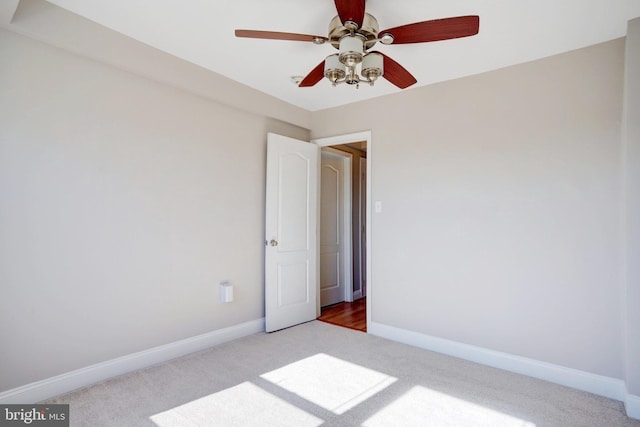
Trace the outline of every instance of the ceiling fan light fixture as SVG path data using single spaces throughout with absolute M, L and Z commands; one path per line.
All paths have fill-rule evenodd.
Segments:
M 340 62 L 338 54 L 328 56 L 325 60 L 324 65 L 324 75 L 327 79 L 331 81 L 334 86 L 340 81 L 345 78 L 346 74 L 344 67 L 344 65 Z
M 351 68 L 358 64 L 362 61 L 364 49 L 364 40 L 357 36 L 345 36 L 340 41 L 339 52 L 339 61 L 346 66 Z
M 384 59 L 382 55 L 378 53 L 368 53 L 363 59 L 362 63 L 361 72 L 362 76 L 373 86 L 374 82 L 380 77 L 384 74 Z

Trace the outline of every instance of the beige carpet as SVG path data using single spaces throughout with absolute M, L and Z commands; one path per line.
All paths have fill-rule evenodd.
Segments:
M 386 427 L 391 426 L 488 426 L 492 427 L 595 426 L 640 426 L 640 421 L 626 418 L 622 403 L 550 383 L 468 362 L 320 322 L 315 321 L 271 334 L 258 334 L 129 374 L 47 401 L 47 403 L 70 403 L 71 426 L 293 426 L 297 427 L 328 426 Z

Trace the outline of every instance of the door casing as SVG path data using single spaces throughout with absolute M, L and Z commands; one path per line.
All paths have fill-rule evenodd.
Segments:
M 366 305 L 367 324 L 371 324 L 372 314 L 372 307 L 373 289 L 374 285 L 371 277 L 372 239 L 371 235 L 372 231 L 371 223 L 372 223 L 371 207 L 372 178 L 371 180 L 372 170 L 373 148 L 371 131 L 363 131 L 361 132 L 353 133 L 323 138 L 312 139 L 311 142 L 316 144 L 320 147 L 326 147 L 363 141 L 367 142 L 367 150 L 366 167 L 367 171 L 366 188 L 366 240 L 366 273 L 365 278 L 367 298 Z M 319 317 L 321 313 L 320 302 L 320 288 L 318 284 L 317 290 L 318 294 L 317 299 L 317 314 Z

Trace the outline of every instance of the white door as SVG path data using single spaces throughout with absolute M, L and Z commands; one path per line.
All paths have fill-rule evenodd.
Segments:
M 318 176 L 319 160 L 318 147 L 314 144 L 270 133 L 268 137 L 267 152 L 265 248 L 265 309 L 266 331 L 271 332 L 316 319 L 318 274 L 317 265 Z
M 321 155 L 321 169 L 320 178 L 321 182 L 320 209 L 320 295 L 322 307 L 338 303 L 353 298 L 346 298 L 345 292 L 347 287 L 352 285 L 350 281 L 351 277 L 350 248 L 348 236 L 350 230 L 345 222 L 352 220 L 347 212 L 349 205 L 350 191 L 348 191 L 350 182 L 350 169 L 351 155 L 328 148 L 322 148 Z

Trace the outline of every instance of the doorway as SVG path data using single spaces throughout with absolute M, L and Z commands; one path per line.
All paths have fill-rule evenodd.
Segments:
M 366 316 L 366 298 L 361 298 L 351 302 L 344 302 L 322 308 L 322 313 L 318 320 L 335 325 L 365 332 L 367 331 Z
M 351 244 L 351 258 L 352 264 L 350 274 L 351 279 L 343 301 L 331 301 L 327 304 L 323 303 L 319 305 L 318 319 L 330 323 L 366 332 L 366 327 L 371 318 L 370 302 L 370 288 L 369 277 L 370 239 L 367 239 L 369 232 L 368 194 L 370 193 L 370 169 L 368 165 L 370 161 L 370 148 L 371 136 L 369 131 L 360 133 L 316 140 L 312 141 L 321 147 L 329 147 L 334 150 L 339 150 L 346 154 L 350 157 L 351 173 L 351 196 L 345 203 L 350 203 L 351 217 L 350 225 L 351 231 L 348 236 Z M 332 282 L 333 276 L 327 282 L 321 277 L 325 287 Z M 320 211 L 326 210 L 323 206 L 321 201 Z M 333 269 L 329 269 L 334 276 Z M 332 254 L 331 259 L 336 259 Z
M 320 155 L 321 159 L 320 176 L 319 255 L 320 293 L 321 307 L 325 307 L 346 301 L 353 302 L 353 264 L 351 231 L 352 225 L 352 170 L 353 157 L 350 153 L 335 148 L 340 146 L 334 147 L 322 147 Z

